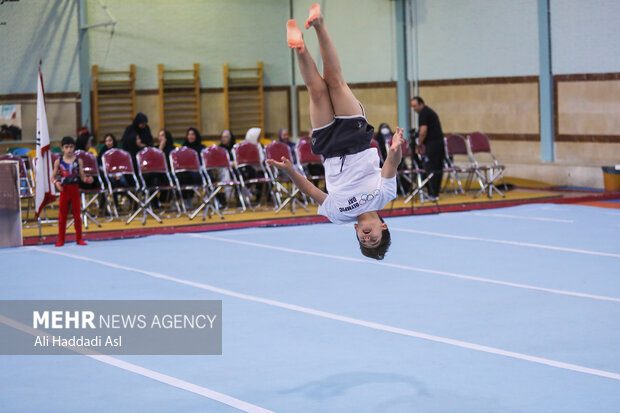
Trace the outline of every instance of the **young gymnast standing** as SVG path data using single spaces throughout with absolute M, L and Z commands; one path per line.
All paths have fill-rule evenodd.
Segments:
M 361 251 L 364 255 L 382 260 L 391 242 L 388 228 L 377 212 L 396 197 L 396 172 L 402 158 L 403 128 L 397 128 L 384 166 L 379 169 L 379 158 L 377 150 L 369 146 L 375 129 L 366 121 L 364 110 L 344 80 L 337 52 L 324 24 L 319 3 L 310 7 L 310 15 L 305 25 L 306 29 L 314 26 L 323 62 L 323 77 L 319 73 L 315 63 L 305 46 L 302 33 L 295 20 L 287 21 L 287 40 L 289 47 L 295 49 L 299 68 L 308 90 L 310 101 L 310 118 L 313 131 L 311 139 L 312 152 L 323 156 L 328 195 L 310 182 L 284 157 L 279 161 L 271 159 L 266 161 L 285 171 L 300 190 L 312 198 L 320 205 L 318 212 L 334 223 L 341 224 L 356 221 L 355 228 Z

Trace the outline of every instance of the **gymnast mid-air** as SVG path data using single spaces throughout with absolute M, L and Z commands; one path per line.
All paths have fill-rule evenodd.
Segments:
M 271 159 L 266 161 L 286 172 L 300 190 L 320 204 L 318 213 L 325 216 L 333 223 L 342 224 L 357 221 L 355 228 L 362 253 L 370 258 L 383 259 L 391 242 L 388 227 L 377 212 L 396 197 L 396 180 L 397 168 L 402 158 L 403 129 L 398 127 L 392 139 L 387 157 L 382 168 L 379 167 L 378 151 L 370 146 L 374 128 L 368 124 L 363 107 L 345 82 L 336 49 L 324 23 L 319 4 L 313 4 L 305 26 L 306 30 L 314 26 L 323 62 L 323 77 L 319 73 L 315 63 L 305 46 L 302 33 L 296 21 L 291 19 L 287 23 L 287 40 L 289 47 L 295 49 L 301 74 L 308 90 L 310 102 L 309 109 L 312 129 L 311 146 L 314 154 L 322 155 L 328 194 L 319 189 L 309 181 L 284 157 L 279 161 Z

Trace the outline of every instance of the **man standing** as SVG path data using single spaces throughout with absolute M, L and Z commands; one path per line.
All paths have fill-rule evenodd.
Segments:
M 439 118 L 435 111 L 425 105 L 424 101 L 421 97 L 417 96 L 411 100 L 411 105 L 414 110 L 419 116 L 419 133 L 418 142 L 416 148 L 416 153 L 420 155 L 424 161 L 424 168 L 427 173 L 435 173 L 428 183 L 428 195 L 435 198 L 438 197 L 441 186 L 443 165 L 445 153 L 442 128 Z

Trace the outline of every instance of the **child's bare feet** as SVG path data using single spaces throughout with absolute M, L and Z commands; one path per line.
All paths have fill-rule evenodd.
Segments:
M 304 41 L 303 40 L 303 36 L 299 27 L 297 23 L 293 18 L 287 22 L 287 42 L 289 47 L 295 49 L 299 49 L 300 53 L 303 53 L 305 49 Z
M 320 9 L 320 4 L 316 3 L 310 7 L 310 10 L 309 17 L 307 20 L 305 24 L 305 28 L 308 29 L 312 26 L 316 27 L 322 25 L 323 23 L 323 16 Z

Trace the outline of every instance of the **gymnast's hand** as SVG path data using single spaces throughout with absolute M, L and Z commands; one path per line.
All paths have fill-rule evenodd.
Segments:
M 275 165 L 278 168 L 288 173 L 294 171 L 293 165 L 292 164 L 289 159 L 288 160 L 285 156 L 281 157 L 281 161 L 279 162 L 273 159 L 267 159 L 267 163 L 271 165 Z
M 398 128 L 397 126 L 395 133 L 392 138 L 390 149 L 391 152 L 396 152 L 404 142 L 403 134 L 404 130 L 403 128 Z

